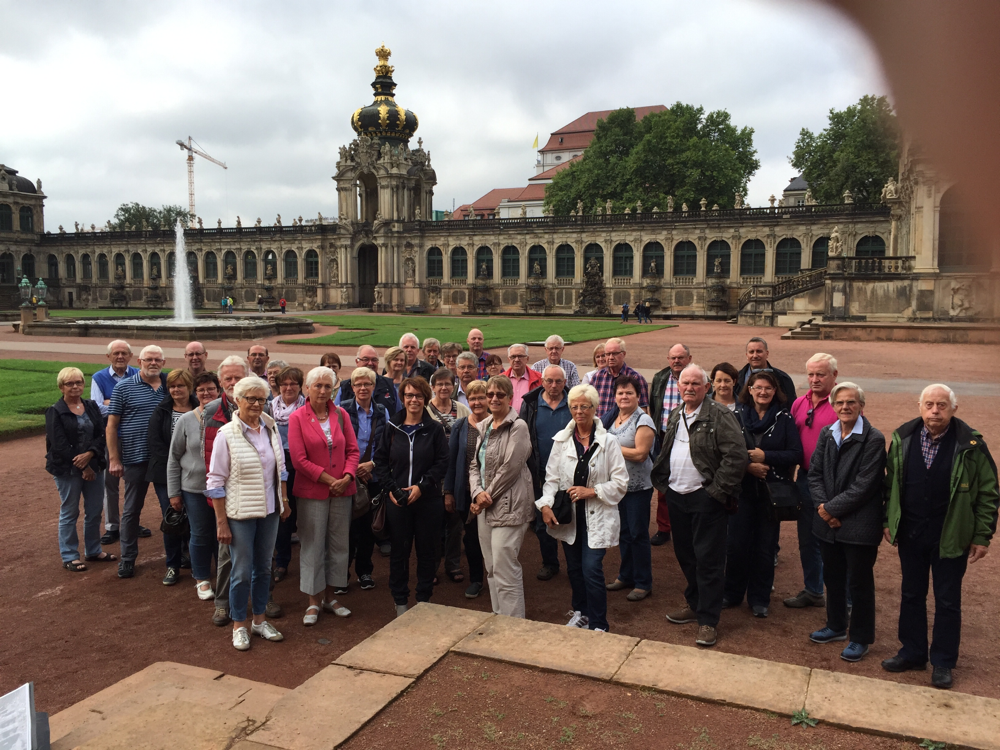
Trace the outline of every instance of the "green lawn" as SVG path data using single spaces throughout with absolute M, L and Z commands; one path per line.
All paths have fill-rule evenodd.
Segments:
M 89 376 L 103 368 L 101 364 L 91 364 L 13 359 L 0 359 L 0 436 L 44 427 L 44 411 L 62 396 L 56 385 L 56 376 L 63 367 L 74 365 Z M 90 381 L 88 376 L 84 397 L 89 395 Z
M 367 344 L 381 348 L 397 345 L 401 336 L 407 332 L 412 332 L 422 340 L 427 337 L 438 338 L 442 343 L 450 341 L 465 344 L 469 329 L 476 327 L 483 331 L 486 350 L 529 341 L 542 341 L 549 335 L 558 334 L 568 341 L 577 342 L 605 339 L 617 335 L 656 330 L 673 326 L 665 325 L 622 326 L 617 319 L 583 319 L 556 317 L 545 318 L 455 317 L 416 315 L 397 316 L 341 315 L 334 316 L 310 315 L 310 319 L 317 323 L 341 327 L 337 333 L 325 336 L 284 340 L 279 343 L 308 344 L 322 346 L 356 346 Z

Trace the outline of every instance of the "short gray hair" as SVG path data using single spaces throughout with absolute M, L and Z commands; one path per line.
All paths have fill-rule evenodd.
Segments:
M 456 359 L 456 368 L 458 363 L 464 361 L 472 363 L 478 367 L 479 361 L 474 353 L 466 351 L 459 354 Z
M 357 380 L 364 379 L 369 381 L 373 386 L 377 381 L 377 374 L 370 368 L 361 366 L 354 369 L 351 374 L 350 381 L 353 386 Z
M 217 370 L 217 374 L 220 373 L 223 367 L 234 366 L 240 366 L 243 370 L 244 376 L 249 375 L 249 367 L 245 359 L 238 355 L 230 355 L 223 359 L 219 364 Z
M 866 400 L 864 392 L 860 386 L 853 382 L 845 381 L 845 382 L 836 384 L 831 391 L 828 400 L 831 406 L 834 405 L 837 394 L 842 390 L 852 390 L 857 393 L 857 397 L 861 407 L 865 406 Z
M 615 343 L 618 344 L 622 352 L 625 353 L 626 351 L 626 346 L 625 341 L 621 338 L 617 337 L 613 337 L 608 339 L 605 343 L 605 348 L 607 344 Z
M 829 354 L 820 352 L 813 355 L 807 360 L 806 365 L 815 364 L 826 363 L 832 373 L 838 371 L 838 364 L 836 358 Z
M 318 366 L 311 369 L 306 376 L 304 382 L 304 387 L 308 388 L 322 378 L 329 378 L 333 386 L 336 387 L 338 382 L 338 378 L 336 374 L 331 368 L 324 366 Z
M 273 369 L 282 369 L 289 366 L 287 362 L 283 360 L 279 359 L 273 359 L 268 362 L 266 369 L 267 372 Z
M 596 388 L 589 384 L 579 384 L 570 389 L 567 399 L 567 403 L 571 403 L 576 400 L 583 398 L 588 399 L 593 405 L 595 409 L 599 408 L 600 398 Z
M 423 350 L 426 350 L 428 346 L 434 346 L 441 347 L 441 342 L 436 338 L 432 337 L 428 337 L 423 340 L 422 347 Z
M 243 398 L 252 392 L 258 391 L 262 391 L 265 395 L 270 394 L 270 387 L 265 380 L 255 375 L 245 377 L 236 383 L 233 389 L 233 395 L 234 399 L 238 399 Z
M 549 335 L 545 340 L 545 346 L 557 345 L 561 347 L 565 346 L 565 342 L 563 338 L 557 334 Z
M 957 409 L 958 405 L 957 396 L 951 388 L 944 384 L 937 383 L 935 384 L 930 384 L 923 389 L 920 395 L 919 403 L 923 402 L 926 394 L 931 390 L 940 389 L 944 391 L 948 394 L 952 409 Z
M 542 373 L 543 379 L 546 372 L 550 369 L 556 369 L 559 373 L 563 380 L 567 379 L 566 373 L 563 367 L 559 365 L 555 365 L 549 364 L 544 369 Z
M 110 342 L 107 347 L 107 354 L 111 354 L 114 347 L 118 344 L 123 344 L 127 347 L 130 354 L 132 353 L 132 349 L 130 345 L 126 340 L 117 339 Z
M 146 346 L 140 351 L 139 358 L 144 359 L 147 353 L 156 353 L 161 357 L 165 357 L 162 348 L 155 344 L 151 344 Z
M 358 349 L 356 354 L 356 358 L 360 358 L 362 356 L 362 352 L 365 348 L 369 348 L 374 351 L 376 356 L 378 356 L 378 350 L 373 346 L 369 344 L 362 344 Z
M 399 341 L 399 347 L 402 348 L 404 342 L 408 339 L 414 340 L 418 348 L 420 347 L 420 340 L 415 334 L 411 332 L 407 332 L 402 335 Z
M 691 351 L 688 345 L 679 342 L 670 347 L 671 349 L 677 346 L 681 346 L 687 355 L 691 357 Z M 668 352 L 669 354 L 669 349 Z
M 701 376 L 703 385 L 709 383 L 709 376 L 705 369 L 694 363 L 690 363 L 682 369 L 679 379 L 684 377 L 685 373 L 689 371 L 689 370 L 698 372 Z
M 527 345 L 519 343 L 516 343 L 509 346 L 507 350 L 508 359 L 510 358 L 512 349 L 519 347 L 523 349 L 525 356 L 529 356 L 529 349 Z
M 770 351 L 766 341 L 761 337 L 755 336 L 750 338 L 747 342 L 747 347 L 752 343 L 760 343 L 764 345 L 765 350 Z

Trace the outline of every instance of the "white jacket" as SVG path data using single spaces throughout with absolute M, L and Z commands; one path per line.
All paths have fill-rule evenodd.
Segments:
M 219 430 L 216 439 L 226 440 L 230 456 L 229 476 L 225 483 L 226 493 L 225 504 L 227 517 L 240 520 L 267 517 L 267 500 L 265 494 L 265 484 L 260 456 L 255 448 L 245 436 L 238 415 L 234 412 L 230 421 Z M 281 475 L 284 469 L 284 453 L 274 420 L 267 413 L 260 416 L 263 429 L 267 431 L 275 458 L 275 470 L 276 509 L 280 512 L 284 503 L 281 493 Z
M 619 545 L 620 517 L 617 505 L 626 492 L 629 478 L 625 461 L 616 438 L 608 434 L 600 420 L 595 420 L 594 441 L 598 446 L 590 457 L 588 487 L 595 489 L 597 497 L 586 500 L 588 544 L 591 549 L 602 549 Z M 573 486 L 573 479 L 578 460 L 573 435 L 577 425 L 572 421 L 553 438 L 553 445 L 546 468 L 546 477 L 541 496 L 535 503 L 539 509 L 554 504 L 556 492 Z M 553 537 L 572 545 L 576 539 L 576 511 L 569 523 L 547 528 L 548 533 Z

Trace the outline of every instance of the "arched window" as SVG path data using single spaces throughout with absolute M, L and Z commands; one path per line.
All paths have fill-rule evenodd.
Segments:
M 451 278 L 456 279 L 466 279 L 468 276 L 468 260 L 467 251 L 462 247 L 455 247 L 451 252 Z
M 602 246 L 596 243 L 590 243 L 585 248 L 583 262 L 585 271 L 591 259 L 593 259 L 599 263 L 600 270 L 603 274 L 604 268 L 604 252 Z
M 634 251 L 630 244 L 626 243 L 619 243 L 613 248 L 612 271 L 612 275 L 616 277 L 632 277 L 633 273 L 634 257 Z
M 298 277 L 298 256 L 293 250 L 287 250 L 284 255 L 284 279 L 287 281 L 297 281 Z
M 494 278 L 493 257 L 493 252 L 488 246 L 480 246 L 476 252 L 475 268 L 474 270 L 476 278 L 484 277 L 490 279 Z M 486 269 L 485 275 L 483 271 L 484 264 Z
M 682 241 L 675 245 L 673 256 L 673 277 L 692 277 L 696 275 L 697 271 L 697 249 L 694 243 L 690 241 Z
M 658 242 L 654 241 L 646 244 L 643 249 L 642 264 L 641 268 L 643 276 L 663 277 L 664 273 L 664 259 L 665 255 L 663 245 Z
M 123 281 L 125 279 L 126 265 L 125 255 L 121 253 L 116 253 L 114 257 L 114 265 L 115 267 L 114 276 L 116 280 L 120 276 Z
M 206 281 L 216 281 L 218 278 L 218 262 L 217 255 L 212 250 L 205 253 L 205 277 Z
M 856 246 L 856 257 L 885 257 L 885 242 L 881 237 L 874 235 L 868 235 L 860 239 Z
M 25 253 L 21 259 L 21 266 L 22 274 L 27 277 L 34 283 L 36 276 L 36 264 L 34 255 L 30 253 Z
M 10 252 L 5 252 L 0 255 L 0 284 L 14 284 L 18 281 L 15 277 L 15 270 L 14 257 Z
M 176 261 L 175 252 L 169 252 L 167 255 L 167 277 L 171 279 L 175 277 L 176 271 Z
M 575 250 L 570 244 L 562 244 L 557 247 L 555 259 L 556 267 L 556 278 L 574 278 L 575 274 Z
M 305 277 L 308 279 L 318 279 L 319 275 L 319 257 L 317 251 L 310 249 L 306 251 L 304 260 L 305 266 Z
M 196 253 L 192 251 L 187 251 L 186 257 L 188 273 L 193 283 L 197 283 L 199 280 L 198 259 Z
M 109 281 L 109 264 L 107 255 L 103 254 L 98 254 L 98 281 Z
M 531 276 L 535 275 L 535 265 L 538 264 L 538 275 L 543 278 L 547 278 L 547 254 L 545 248 L 539 245 L 535 245 L 529 248 L 528 257 L 528 275 Z
M 161 278 L 163 277 L 161 261 L 161 257 L 157 252 L 151 253 L 149 258 L 150 278 L 156 277 Z
M 33 213 L 32 207 L 24 206 L 20 208 L 19 213 L 20 231 L 25 232 L 34 232 Z
M 224 263 L 222 271 L 225 279 L 231 277 L 231 278 L 235 279 L 237 274 L 237 255 L 232 251 L 227 251 L 224 255 Z
M 0 231 L 13 231 L 13 213 L 10 205 L 4 204 L 0 204 Z
M 990 270 L 990 256 L 986 245 L 978 240 L 972 231 L 973 217 L 959 191 L 959 185 L 947 190 L 940 201 L 938 266 L 941 271 Z
M 254 282 L 258 280 L 257 261 L 257 257 L 255 251 L 245 251 L 243 258 L 243 277 L 245 281 Z
M 829 237 L 819 237 L 813 244 L 811 255 L 811 269 L 817 269 L 826 268 L 827 264 L 829 243 Z
M 68 279 L 76 279 L 76 261 L 73 255 L 67 255 L 65 259 L 65 264 L 66 270 L 65 277 Z
M 269 278 L 273 279 L 277 279 L 277 257 L 273 250 L 266 250 L 263 257 L 264 263 L 263 271 L 265 280 Z
M 428 249 L 426 257 L 426 274 L 427 278 L 439 279 L 443 278 L 443 254 L 439 247 L 432 247 Z
M 707 275 L 720 275 L 726 278 L 730 277 L 731 269 L 731 249 L 729 243 L 723 240 L 715 240 L 708 244 L 707 253 Z M 716 260 L 719 260 L 718 268 L 718 272 L 716 272 Z
M 49 254 L 47 260 L 47 269 L 48 273 L 46 278 L 51 282 L 59 280 L 59 263 L 57 257 L 53 254 Z
M 92 260 L 90 254 L 82 254 L 81 261 L 82 279 L 86 281 L 92 281 L 93 276 Z
M 775 276 L 781 276 L 796 275 L 801 271 L 801 245 L 798 239 L 792 238 L 784 238 L 778 242 L 776 249 L 775 266 Z
M 520 256 L 518 248 L 514 246 L 507 246 L 502 249 L 501 256 L 501 272 L 502 278 L 519 278 L 520 274 Z
M 740 268 L 740 276 L 763 276 L 765 268 L 765 245 L 760 239 L 752 239 L 744 242 L 741 249 Z

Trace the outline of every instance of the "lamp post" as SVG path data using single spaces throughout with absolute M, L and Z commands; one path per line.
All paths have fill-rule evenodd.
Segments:
M 22 276 L 18 288 L 22 301 L 21 308 L 31 308 L 31 303 L 32 286 L 28 276 Z
M 48 308 L 45 302 L 48 290 L 46 285 L 42 278 L 39 278 L 35 290 L 37 299 L 36 316 L 36 320 L 47 320 L 49 316 L 48 312 Z

